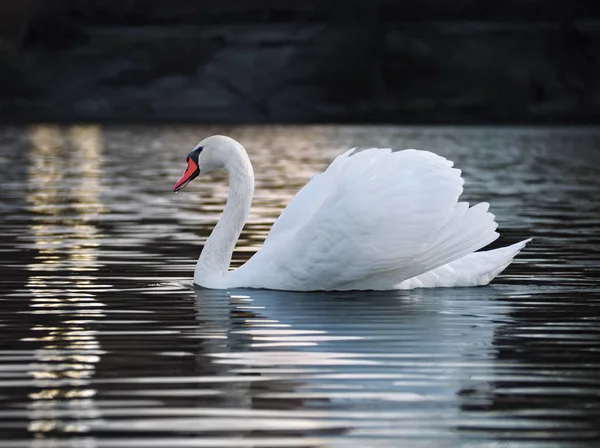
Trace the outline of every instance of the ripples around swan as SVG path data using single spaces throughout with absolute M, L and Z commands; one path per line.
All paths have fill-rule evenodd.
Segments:
M 0 446 L 13 447 L 359 447 L 558 447 L 593 446 L 600 437 L 600 201 L 600 132 L 592 129 L 383 127 L 188 127 L 41 126 L 0 128 L 0 198 Z M 185 155 L 201 137 L 214 133 L 230 134 L 245 144 L 255 165 L 257 188 L 252 213 L 233 257 L 238 266 L 259 247 L 274 219 L 297 190 L 344 148 L 363 145 L 428 148 L 455 161 L 466 177 L 466 200 L 491 202 L 505 244 L 532 236 L 534 241 L 493 285 L 483 288 L 314 294 L 248 290 L 212 291 L 191 286 L 194 262 L 220 212 L 227 192 L 224 176 L 205 178 L 176 196 L 169 189 L 182 172 Z

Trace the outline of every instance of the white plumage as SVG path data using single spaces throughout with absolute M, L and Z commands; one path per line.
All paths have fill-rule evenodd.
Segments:
M 244 265 L 233 271 L 228 270 L 233 248 L 247 217 L 253 192 L 253 172 L 246 152 L 240 144 L 229 137 L 215 136 L 202 140 L 187 159 L 197 159 L 198 171 L 203 172 L 224 167 L 229 175 L 230 191 L 223 215 L 206 244 L 197 265 L 194 280 L 199 285 L 218 289 L 241 287 L 304 291 L 366 289 L 379 290 L 486 285 L 504 269 L 529 240 L 496 250 L 473 253 L 497 239 L 496 224 L 486 202 L 470 207 L 466 202 L 458 202 L 463 183 L 460 170 L 453 168 L 453 162 L 430 152 L 414 150 L 394 151 L 384 148 L 352 149 L 337 157 L 326 171 L 315 177 L 293 198 L 274 224 L 261 249 Z M 190 175 L 190 167 L 175 187 L 176 191 L 188 184 Z

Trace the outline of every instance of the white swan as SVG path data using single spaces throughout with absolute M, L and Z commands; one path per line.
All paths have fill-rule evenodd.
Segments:
M 453 162 L 430 152 L 410 149 L 396 152 L 382 148 L 359 150 L 352 149 L 338 156 L 325 171 L 311 180 L 291 201 L 274 224 L 261 249 L 240 268 L 229 271 L 233 249 L 249 214 L 254 188 L 254 173 L 247 153 L 240 143 L 226 136 L 211 136 L 201 141 L 187 157 L 187 169 L 172 189 L 177 193 L 201 173 L 223 168 L 229 175 L 229 192 L 223 214 L 205 244 L 195 269 L 194 283 L 207 288 L 220 289 L 241 287 L 298 291 L 323 290 L 381 290 L 485 285 L 501 272 L 530 240 L 490 251 L 474 252 L 497 239 L 495 216 L 488 212 L 488 203 L 481 203 L 471 207 L 465 202 L 458 202 L 463 183 L 460 170 L 452 168 Z

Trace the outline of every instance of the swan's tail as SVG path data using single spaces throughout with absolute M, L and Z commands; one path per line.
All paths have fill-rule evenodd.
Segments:
M 512 262 L 514 258 L 532 239 L 529 239 L 504 247 L 488 251 L 477 252 L 456 261 L 454 268 L 458 270 L 462 265 L 471 264 L 471 277 L 476 277 L 466 280 L 470 282 L 474 282 L 474 286 L 486 285 L 498 275 Z
M 417 287 L 465 287 L 486 285 L 504 270 L 531 239 L 528 239 L 511 245 L 492 250 L 472 253 L 441 267 L 412 278 L 398 286 L 403 289 L 409 289 Z
M 469 203 L 461 202 L 455 205 L 453 213 L 447 223 L 442 227 L 428 244 L 428 248 L 422 253 L 418 257 L 407 273 L 411 277 L 427 272 L 462 258 L 471 253 L 484 247 L 497 239 L 499 235 L 496 231 L 497 226 L 494 215 L 488 211 L 489 207 L 488 203 L 483 202 L 469 208 Z

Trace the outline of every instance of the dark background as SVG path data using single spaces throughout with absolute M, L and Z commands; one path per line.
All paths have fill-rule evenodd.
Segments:
M 250 122 L 376 122 L 399 123 L 596 123 L 600 121 L 600 1 L 514 0 L 497 1 L 485 0 L 328 1 L 140 0 L 4 0 L 0 5 L 0 120 L 7 122 L 50 121 L 112 121 L 116 122 L 183 121 L 223 123 Z

